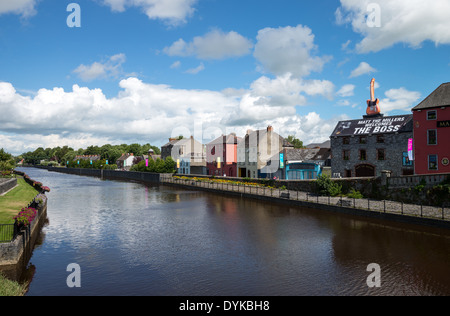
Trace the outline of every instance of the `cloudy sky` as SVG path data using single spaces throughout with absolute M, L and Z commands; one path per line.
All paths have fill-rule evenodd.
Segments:
M 259 129 L 271 125 L 283 136 L 294 135 L 306 143 L 326 141 L 339 120 L 360 118 L 365 113 L 371 77 L 376 77 L 376 97 L 380 98 L 382 111 L 388 115 L 405 114 L 442 83 L 449 81 L 450 61 L 450 0 L 373 0 L 327 0 L 311 1 L 289 0 L 66 0 L 0 0 L 0 148 L 18 154 L 41 147 L 71 146 L 76 149 L 94 145 L 132 143 L 163 145 L 170 136 L 191 135 L 206 142 L 219 135 L 235 131 L 241 137 L 248 128 Z M 68 27 L 79 22 L 81 27 Z

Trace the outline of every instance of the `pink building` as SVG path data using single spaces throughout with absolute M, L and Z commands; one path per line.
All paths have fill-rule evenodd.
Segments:
M 207 144 L 206 146 L 207 164 L 208 175 L 222 176 L 233 177 L 237 177 L 237 145 L 240 139 L 237 135 L 233 133 L 227 136 L 223 135 Z

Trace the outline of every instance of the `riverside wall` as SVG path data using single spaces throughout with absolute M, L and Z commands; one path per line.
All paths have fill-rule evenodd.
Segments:
M 349 214 L 411 223 L 446 228 L 450 228 L 450 210 L 446 205 L 430 206 L 412 201 L 407 204 L 403 201 L 393 201 L 388 199 L 396 189 L 389 189 L 387 177 L 366 178 L 334 179 L 342 186 L 344 191 L 354 188 L 362 193 L 367 198 L 359 199 L 320 197 L 314 195 L 315 180 L 279 180 L 270 182 L 277 188 L 270 193 L 279 192 L 279 196 L 268 195 L 269 190 L 258 191 L 248 186 L 244 186 L 229 190 L 219 186 L 200 184 L 193 178 L 211 178 L 207 176 L 179 175 L 193 180 L 180 182 L 173 181 L 172 174 L 157 174 L 137 172 L 104 170 L 45 167 L 39 167 L 50 171 L 85 176 L 91 176 L 106 179 L 181 186 L 186 188 L 203 190 L 249 198 L 253 198 L 287 204 Z M 249 183 L 268 184 L 269 179 L 247 179 L 226 177 L 218 179 L 234 180 Z M 287 191 L 289 198 L 282 197 Z M 320 202 L 324 198 L 328 200 Z
M 0 267 L 2 271 L 6 270 L 6 274 L 9 269 L 14 270 L 17 264 L 28 261 L 36 241 L 47 218 L 47 201 L 45 201 L 43 205 L 37 208 L 38 214 L 34 221 L 29 226 L 29 227 L 21 231 L 17 237 L 12 242 L 6 243 L 0 243 Z
M 0 179 L 0 196 L 13 188 L 17 185 L 17 180 L 16 178 L 12 178 L 10 179 Z

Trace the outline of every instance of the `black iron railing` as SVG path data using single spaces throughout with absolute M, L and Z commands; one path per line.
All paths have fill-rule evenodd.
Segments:
M 17 235 L 18 231 L 18 230 L 15 224 L 0 224 L 0 243 L 7 243 L 13 241 Z

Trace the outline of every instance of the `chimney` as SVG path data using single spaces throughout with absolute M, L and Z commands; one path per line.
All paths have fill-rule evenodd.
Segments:
M 253 131 L 254 130 L 248 129 L 247 131 L 247 135 L 250 135 Z
M 273 127 L 272 126 L 268 126 L 267 129 L 268 134 L 269 132 L 273 132 Z

